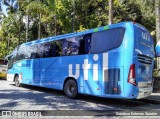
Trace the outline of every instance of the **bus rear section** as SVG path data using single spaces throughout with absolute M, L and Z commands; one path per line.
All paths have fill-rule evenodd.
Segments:
M 134 41 L 133 51 L 132 64 L 130 64 L 127 81 L 129 84 L 127 85 L 130 85 L 130 89 L 133 90 L 132 95 L 130 92 L 130 97 L 134 97 L 137 99 L 144 98 L 148 96 L 152 93 L 153 87 L 153 79 L 152 75 L 154 63 L 154 55 L 153 40 L 149 33 L 145 28 L 138 24 L 134 24 L 133 26 L 134 30 L 134 38 L 133 43 Z M 128 94 L 128 91 L 126 91 L 126 94 Z

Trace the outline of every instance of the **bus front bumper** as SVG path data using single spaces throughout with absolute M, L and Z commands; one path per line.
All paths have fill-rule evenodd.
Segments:
M 137 98 L 138 99 L 144 98 L 149 96 L 149 94 L 150 96 L 153 90 L 153 87 L 152 86 L 148 88 L 139 88 L 139 90 Z
M 14 80 L 14 74 L 7 74 L 7 81 L 9 81 L 13 82 Z

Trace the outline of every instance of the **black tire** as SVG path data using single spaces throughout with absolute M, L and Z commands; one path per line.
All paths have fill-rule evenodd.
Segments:
M 15 85 L 18 87 L 22 86 L 21 85 L 19 81 L 19 76 L 15 76 Z
M 76 82 L 73 80 L 71 79 L 69 80 L 65 83 L 64 90 L 65 93 L 68 98 L 73 98 L 71 99 L 77 98 L 78 94 L 78 90 Z

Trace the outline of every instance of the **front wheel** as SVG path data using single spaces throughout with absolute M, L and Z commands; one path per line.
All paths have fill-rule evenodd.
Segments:
M 22 86 L 21 85 L 19 81 L 19 76 L 15 76 L 15 85 L 18 87 Z
M 78 94 L 78 90 L 77 85 L 75 81 L 70 79 L 71 80 L 69 80 L 65 83 L 64 90 L 65 93 L 68 98 L 76 98 Z

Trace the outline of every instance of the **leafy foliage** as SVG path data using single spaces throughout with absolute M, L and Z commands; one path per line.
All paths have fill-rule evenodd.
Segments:
M 39 38 L 47 37 L 72 32 L 72 24 L 74 21 L 74 26 L 75 32 L 93 28 L 104 25 L 108 25 L 108 9 L 109 9 L 107 0 L 74 0 L 76 4 L 73 4 L 73 0 L 18 0 L 19 11 L 12 10 L 8 13 L 8 17 L 3 16 L 2 19 L 0 33 L 0 58 L 4 58 L 13 49 L 18 45 L 26 41 L 30 41 L 35 40 Z M 154 8 L 155 0 L 114 0 L 114 23 L 125 21 L 134 21 L 139 23 L 146 27 L 150 32 L 155 31 L 155 17 Z

